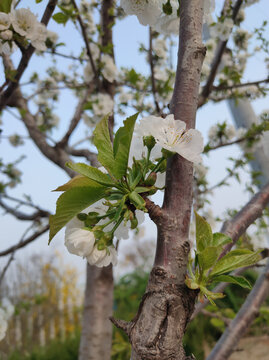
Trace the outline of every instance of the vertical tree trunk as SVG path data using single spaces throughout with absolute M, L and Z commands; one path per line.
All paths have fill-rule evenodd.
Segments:
M 162 209 L 149 210 L 149 214 L 157 226 L 158 232 L 157 247 L 155 261 L 150 276 L 147 288 L 135 318 L 129 323 L 113 320 L 116 325 L 126 331 L 132 345 L 132 360 L 185 360 L 185 354 L 182 343 L 183 336 L 194 307 L 196 292 L 187 288 L 184 282 L 190 244 L 188 240 L 192 200 L 193 168 L 192 163 L 178 155 L 174 155 L 168 163 L 165 197 Z M 202 43 L 203 0 L 181 0 L 180 11 L 180 35 L 177 70 L 175 87 L 170 108 L 176 119 L 184 120 L 189 128 L 194 128 L 197 108 L 201 66 L 205 55 L 205 49 Z
M 87 281 L 86 286 L 84 308 L 82 326 L 81 339 L 79 351 L 79 360 L 110 360 L 111 356 L 112 330 L 112 325 L 109 319 L 112 315 L 113 301 L 113 277 L 112 266 L 101 268 L 87 264 Z

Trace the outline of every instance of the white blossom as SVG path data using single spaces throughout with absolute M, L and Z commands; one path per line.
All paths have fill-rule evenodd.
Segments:
M 120 103 L 128 103 L 131 99 L 132 101 L 133 95 L 131 93 L 127 92 L 126 91 L 122 86 L 119 90 L 119 95 L 118 99 Z
M 212 15 L 215 9 L 215 0 L 205 0 L 204 3 L 204 15 L 203 20 L 204 18 L 204 23 L 205 23 L 209 24 L 213 22 Z
M 94 115 L 96 115 L 98 117 L 102 117 L 106 115 L 112 111 L 113 109 L 114 103 L 111 97 L 107 94 L 102 93 L 98 93 L 97 95 L 92 97 L 93 105 L 92 103 L 92 108 Z
M 179 120 L 175 120 L 173 113 L 164 119 L 160 117 L 149 116 L 140 120 L 138 131 L 142 136 L 147 136 L 152 135 L 156 141 L 161 147 L 173 152 L 177 153 L 188 160 L 194 162 L 201 162 L 201 157 L 200 155 L 203 150 L 203 138 L 201 134 L 198 130 L 194 129 L 186 130 L 186 122 Z
M 161 15 L 162 11 L 162 4 L 165 3 L 165 0 L 121 0 L 121 6 L 127 15 L 136 15 L 139 21 L 142 25 L 149 25 L 151 26 L 155 24 L 159 16 Z
M 4 30 L 6 31 L 2 31 L 0 34 L 1 39 L 6 40 L 11 40 L 13 36 L 13 34 L 11 30 Z
M 41 51 L 45 51 L 47 47 L 46 46 L 45 42 L 47 38 L 47 29 L 45 25 L 40 23 L 38 23 L 35 27 L 35 28 L 34 32 L 30 35 L 28 35 L 28 37 L 31 41 L 32 46 L 36 48 L 37 50 Z
M 154 41 L 153 46 L 153 48 L 155 53 L 158 57 L 163 58 L 165 59 L 167 55 L 167 50 L 166 43 L 165 39 L 158 38 Z
M 165 35 L 175 34 L 176 36 L 179 32 L 179 22 L 180 22 L 179 18 L 177 14 L 177 10 L 173 7 L 173 11 L 171 15 L 164 14 L 158 18 L 158 20 L 154 26 L 153 25 L 154 30 L 161 33 Z M 175 2 L 171 3 L 172 4 Z
M 22 36 L 27 36 L 25 37 L 33 36 L 36 30 L 37 20 L 35 16 L 29 9 L 21 8 L 19 9 L 14 10 L 10 13 L 10 17 L 11 23 L 15 31 Z
M 12 49 L 9 44 L 8 42 L 2 42 L 0 39 L 0 54 L 10 55 L 12 51 Z
M 9 14 L 3 13 L 5 12 L 0 12 L 0 31 L 8 29 L 10 26 L 11 22 Z
M 65 245 L 70 253 L 73 254 L 84 257 L 88 256 L 92 251 L 94 246 L 95 240 L 93 232 L 83 229 L 84 223 L 75 217 L 66 225 L 65 238 Z
M 2 303 L 2 307 L 5 312 L 6 320 L 9 320 L 12 315 L 14 314 L 14 310 L 15 310 L 14 306 L 10 301 L 8 298 L 3 298 L 1 302 Z
M 88 62 L 84 69 L 84 79 L 87 83 L 92 81 L 94 77 L 94 74 L 92 66 L 90 62 Z
M 8 138 L 9 141 L 11 145 L 13 145 L 15 147 L 25 144 L 24 143 L 23 139 L 19 136 L 21 135 L 15 134 L 14 135 L 10 135 Z
M 98 267 L 101 267 L 108 266 L 111 262 L 113 266 L 117 264 L 117 254 L 116 250 L 113 246 L 109 246 L 107 249 L 99 250 L 98 251 L 97 245 L 95 245 L 91 254 L 86 257 L 88 262 L 90 265 L 94 265 Z
M 233 27 L 233 20 L 230 18 L 225 18 L 223 22 L 217 22 L 214 26 L 210 27 L 210 34 L 212 38 L 219 39 L 223 41 L 228 40 L 228 39 Z
M 113 82 L 116 78 L 117 74 L 117 68 L 112 57 L 106 54 L 105 53 L 102 57 L 101 61 L 103 65 L 102 73 L 105 79 L 109 81 L 109 82 Z
M 199 164 L 194 164 L 194 172 L 196 177 L 200 179 L 201 178 L 205 177 L 208 171 L 208 168 L 201 163 Z
M 7 328 L 8 328 L 8 324 L 6 320 L 5 321 L 4 312 L 1 308 L 0 310 L 0 341 L 3 340 L 6 334 Z
M 58 36 L 59 37 L 57 33 L 49 30 L 47 30 L 47 39 L 48 39 L 53 43 L 51 44 L 56 44 L 58 40 Z

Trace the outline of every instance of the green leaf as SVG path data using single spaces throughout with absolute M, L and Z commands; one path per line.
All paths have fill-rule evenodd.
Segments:
M 204 271 L 212 267 L 216 262 L 222 250 L 222 247 L 214 247 L 210 246 L 206 248 L 201 252 L 197 254 L 198 258 L 198 261 L 201 269 Z
M 39 3 L 43 1 L 44 0 L 36 0 L 36 3 Z
M 167 0 L 167 2 L 166 3 L 162 5 L 163 12 L 167 15 L 171 15 L 173 11 L 170 1 L 171 0 Z
M 55 215 L 51 215 L 49 220 L 50 226 L 50 230 L 49 243 L 52 239 L 58 232 L 62 228 L 75 216 L 87 207 L 104 197 L 106 188 L 96 183 L 94 186 L 80 187 L 75 187 L 68 190 L 59 197 L 57 201 L 56 213 Z
M 69 16 L 67 14 L 60 12 L 55 14 L 52 17 L 56 22 L 60 24 L 64 24 L 64 26 L 69 19 Z
M 113 168 L 113 173 L 118 180 L 127 173 L 126 172 L 128 166 L 128 162 L 130 147 L 134 129 L 135 122 L 138 116 L 138 112 L 126 119 L 123 123 L 124 125 L 118 129 L 117 133 L 116 131 L 113 147 L 113 151 L 115 160 L 114 170 Z
M 75 187 L 79 187 L 84 186 L 84 187 L 91 186 L 95 186 L 97 185 L 96 182 L 84 176 L 79 175 L 77 176 L 76 176 L 69 181 L 67 183 L 60 186 L 54 190 L 52 191 L 65 191 Z
M 213 239 L 212 231 L 210 226 L 203 217 L 199 216 L 195 211 L 196 223 L 196 245 L 198 252 L 202 251 L 207 247 L 212 245 Z
M 222 246 L 224 245 L 232 242 L 232 239 L 228 236 L 224 234 L 220 233 L 214 233 L 213 236 L 213 246 L 218 246 L 222 245 Z
M 247 279 L 243 277 L 239 276 L 225 275 L 221 275 L 219 276 L 213 277 L 212 280 L 214 282 L 224 282 L 236 284 L 244 288 L 251 289 L 251 285 Z
M 113 152 L 112 144 L 110 138 L 108 127 L 108 121 L 109 115 L 107 115 L 98 123 L 93 133 L 94 135 L 94 144 L 96 147 L 98 151 L 98 161 L 107 169 L 110 174 L 114 175 L 113 172 L 115 162 Z
M 1 0 L 0 7 L 0 12 L 8 13 L 10 12 L 12 0 Z
M 67 165 L 66 166 L 75 171 L 89 178 L 102 185 L 106 186 L 111 187 L 115 185 L 114 181 L 108 176 L 110 175 L 105 174 L 101 171 L 98 169 L 83 163 L 73 163 L 69 162 L 65 164 Z
M 219 275 L 230 272 L 238 268 L 253 265 L 258 262 L 261 258 L 262 257 L 258 254 L 262 251 L 260 250 L 259 250 L 255 252 L 245 249 L 237 249 L 239 250 L 234 250 L 230 252 L 218 261 L 217 263 L 212 270 L 211 275 L 210 273 L 211 278 L 214 275 Z

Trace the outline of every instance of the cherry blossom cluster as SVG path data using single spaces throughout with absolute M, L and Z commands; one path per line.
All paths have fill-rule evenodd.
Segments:
M 117 263 L 117 252 L 112 242 L 109 247 L 104 247 L 103 244 L 102 239 L 96 239 L 95 233 L 85 226 L 85 223 L 82 219 L 81 213 L 79 217 L 75 217 L 67 224 L 65 234 L 65 245 L 68 251 L 72 254 L 86 258 L 89 264 L 99 267 L 107 266 L 111 263 L 116 266 Z M 83 215 L 90 214 L 94 214 L 101 218 L 98 222 L 99 227 L 105 228 L 106 232 L 111 231 L 113 227 L 112 223 L 106 225 L 105 223 L 104 216 L 108 208 L 102 199 L 93 205 L 83 211 Z M 129 238 L 129 231 L 132 230 L 130 219 L 126 219 L 126 221 L 121 223 L 114 233 L 114 235 L 117 240 Z M 144 222 L 144 213 L 139 210 L 134 211 L 139 226 Z
M 0 53 L 9 54 L 16 48 L 15 42 L 16 43 L 23 47 L 27 45 L 29 41 L 33 47 L 40 51 L 45 51 L 47 47 L 46 46 L 46 40 L 49 39 L 53 44 L 57 39 L 57 34 L 48 30 L 45 25 L 39 22 L 34 14 L 28 9 L 22 8 L 18 9 L 12 9 L 10 13 L 0 12 Z
M 186 123 L 180 120 L 175 120 L 172 114 L 164 118 L 153 116 L 149 116 L 141 119 L 139 123 L 136 123 L 130 147 L 127 178 L 129 173 L 136 167 L 139 161 L 143 164 L 147 164 L 152 167 L 145 168 L 145 176 L 148 170 L 150 174 L 149 179 L 144 180 L 144 184 L 150 181 L 153 193 L 164 188 L 165 182 L 165 159 L 175 153 L 177 153 L 186 159 L 197 164 L 201 162 L 201 153 L 203 150 L 203 139 L 201 133 L 195 129 L 186 129 Z M 131 209 L 126 207 L 123 218 L 115 224 L 113 216 L 114 212 L 114 207 L 118 205 L 118 201 L 109 201 L 102 199 L 92 205 L 74 218 L 67 224 L 65 234 L 65 245 L 70 253 L 86 258 L 89 264 L 100 267 L 107 266 L 111 263 L 115 265 L 117 261 L 117 255 L 113 240 L 114 236 L 117 240 L 124 239 L 128 239 L 130 230 L 139 228 L 144 220 L 144 212 L 146 208 L 138 202 L 137 206 L 132 205 Z M 98 168 L 104 173 L 106 173 L 105 168 Z
M 179 28 L 179 1 L 177 0 L 121 0 L 121 6 L 127 15 L 136 15 L 139 21 L 143 25 L 149 25 L 155 30 L 159 32 L 167 35 L 174 34 L 178 34 Z M 204 22 L 211 23 L 212 21 L 211 13 L 215 10 L 215 0 L 205 0 L 204 11 Z

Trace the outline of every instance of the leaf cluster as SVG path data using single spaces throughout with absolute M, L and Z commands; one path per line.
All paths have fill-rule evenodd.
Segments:
M 236 284 L 244 288 L 250 289 L 251 286 L 247 279 L 241 276 L 236 276 L 230 275 L 230 272 L 239 268 L 253 265 L 258 262 L 261 258 L 259 254 L 262 251 L 260 250 L 254 252 L 248 249 L 236 249 L 231 251 L 224 256 L 220 256 L 224 250 L 224 246 L 232 242 L 231 238 L 224 234 L 218 233 L 213 234 L 210 226 L 204 218 L 195 213 L 196 219 L 196 245 L 195 258 L 189 260 L 188 268 L 189 272 L 185 282 L 188 287 L 192 289 L 200 289 L 199 298 L 202 302 L 205 295 L 213 305 L 215 300 L 224 296 L 222 293 L 215 293 L 209 290 L 207 287 L 213 283 L 226 282 Z M 194 271 L 193 268 L 193 261 L 194 263 Z

